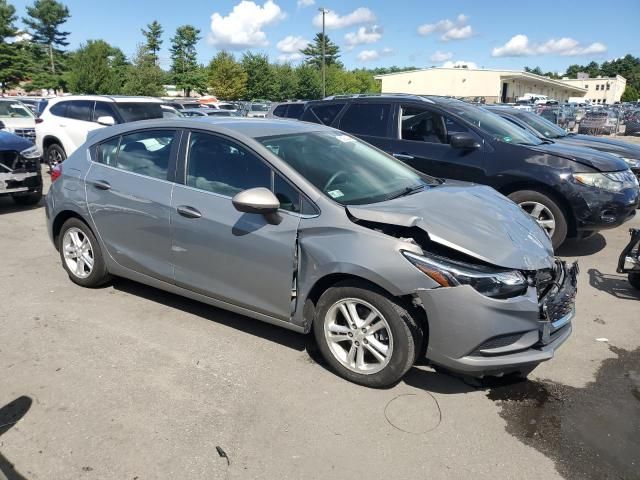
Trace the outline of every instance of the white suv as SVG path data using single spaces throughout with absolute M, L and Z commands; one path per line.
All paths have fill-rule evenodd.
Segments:
M 163 117 L 163 112 L 161 107 L 163 103 L 160 99 L 148 97 L 102 96 L 85 95 L 87 96 L 71 96 L 59 97 L 49 100 L 40 117 L 36 119 L 36 145 L 43 154 L 44 161 L 51 165 L 57 164 L 65 159 L 86 141 L 88 132 L 100 128 L 116 124 Z

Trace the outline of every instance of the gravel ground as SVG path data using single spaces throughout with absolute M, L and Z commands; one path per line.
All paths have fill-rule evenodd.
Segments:
M 46 234 L 43 208 L 19 209 L 7 199 L 0 199 L 0 289 L 3 301 L 0 322 L 0 479 L 308 479 L 357 478 L 429 479 L 640 478 L 640 297 L 615 270 L 617 257 L 628 237 L 627 226 L 640 227 L 640 219 L 582 242 L 569 242 L 559 253 L 568 259 L 580 259 L 581 271 L 574 334 L 553 359 L 534 371 L 529 382 L 514 384 L 502 381 L 480 389 L 426 367 L 414 367 L 402 383 L 389 390 L 366 389 L 341 380 L 322 366 L 309 338 L 121 279 L 98 290 L 82 289 L 69 281 Z M 229 463 L 219 455 L 216 446 L 228 455 Z

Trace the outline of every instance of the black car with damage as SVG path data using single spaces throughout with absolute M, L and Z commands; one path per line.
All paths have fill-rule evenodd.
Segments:
M 38 203 L 42 196 L 42 178 L 40 162 L 40 154 L 33 142 L 8 132 L 0 131 L 0 196 L 11 196 L 18 205 L 33 205 Z

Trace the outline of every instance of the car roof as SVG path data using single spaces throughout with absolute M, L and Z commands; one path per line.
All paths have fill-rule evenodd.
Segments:
M 109 102 L 120 103 L 157 103 L 161 104 L 165 102 L 158 98 L 141 96 L 126 96 L 112 95 L 108 96 L 104 95 L 70 95 L 68 96 L 63 96 L 50 99 L 50 103 L 57 103 L 61 101 L 80 100 L 105 101 Z
M 406 94 L 402 93 L 396 94 L 388 93 L 382 94 L 364 94 L 342 95 L 336 95 L 328 97 L 322 100 L 313 100 L 306 103 L 314 105 L 331 102 L 336 103 L 365 102 L 374 102 L 387 101 L 391 102 L 406 101 L 412 101 L 421 102 L 443 106 L 449 106 L 472 105 L 467 102 L 454 98 L 443 96 Z
M 90 131 L 90 143 L 98 142 L 116 135 L 124 134 L 141 129 L 164 128 L 180 128 L 203 129 L 226 134 L 238 134 L 245 137 L 256 138 L 301 133 L 305 133 L 321 131 L 335 131 L 334 129 L 319 124 L 286 119 L 273 118 L 221 117 L 176 118 L 157 119 L 126 123 L 106 128 Z

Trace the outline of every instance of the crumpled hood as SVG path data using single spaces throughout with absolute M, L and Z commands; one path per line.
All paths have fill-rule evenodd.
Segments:
M 379 203 L 367 205 L 347 206 L 348 212 L 354 217 L 361 220 L 408 227 L 417 227 L 425 231 L 432 241 L 460 251 L 481 260 L 500 267 L 524 270 L 534 270 L 552 267 L 554 259 L 551 241 L 535 221 L 514 203 L 490 187 L 479 185 L 446 183 L 418 193 Z
M 528 147 L 532 149 L 570 159 L 603 172 L 609 172 L 625 170 L 629 167 L 626 162 L 620 158 L 612 154 L 590 148 L 581 147 L 558 142 L 558 143 L 545 144 Z
M 570 135 L 558 139 L 554 139 L 557 143 L 575 146 L 592 148 L 597 150 L 602 151 L 626 158 L 636 159 L 640 159 L 640 147 L 632 144 L 607 138 L 603 138 L 587 135 L 577 134 L 575 135 Z
M 28 140 L 9 132 L 4 131 L 0 131 L 0 151 L 15 151 L 19 152 L 29 148 L 35 144 Z

